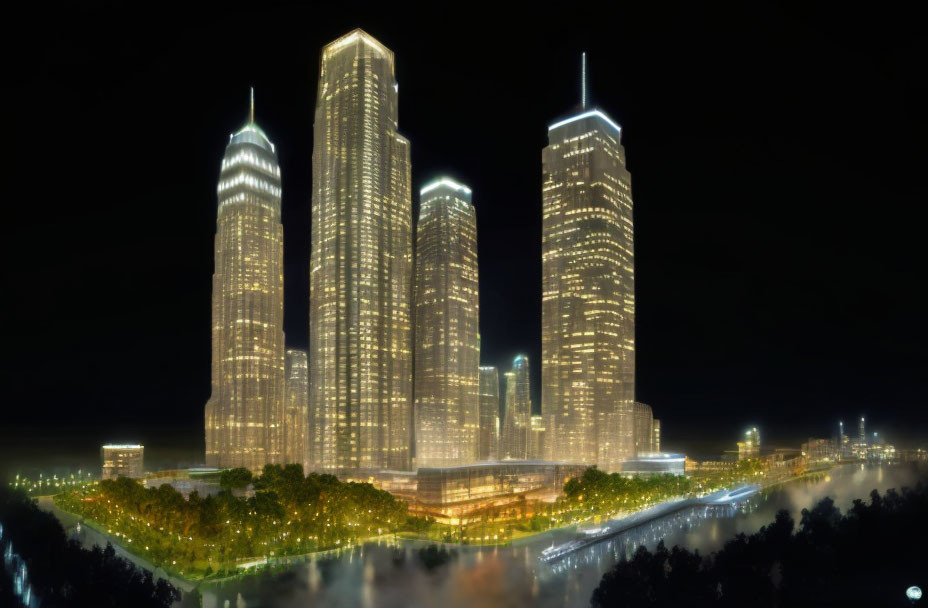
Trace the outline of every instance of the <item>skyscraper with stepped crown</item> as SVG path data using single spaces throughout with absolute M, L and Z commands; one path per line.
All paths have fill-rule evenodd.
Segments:
M 542 188 L 543 208 L 542 255 L 542 413 L 550 418 L 552 447 L 548 450 L 556 460 L 598 465 L 601 469 L 615 471 L 622 460 L 634 457 L 635 345 L 634 233 L 631 181 L 621 140 L 622 128 L 602 110 L 588 105 L 585 53 L 581 79 L 581 104 L 574 112 L 548 126 L 548 146 L 542 150 Z
M 394 76 L 394 53 L 367 33 L 358 28 L 323 47 L 314 121 L 312 220 L 310 275 L 309 354 L 311 419 L 322 430 L 312 450 L 314 469 L 331 472 L 384 469 L 405 470 L 411 467 L 412 383 L 412 291 L 413 269 L 410 153 L 408 140 L 398 133 L 398 85 Z

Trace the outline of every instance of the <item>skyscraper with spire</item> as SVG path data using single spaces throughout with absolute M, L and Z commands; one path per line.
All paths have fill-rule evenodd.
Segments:
M 310 404 L 312 420 L 320 429 L 313 468 L 337 473 L 362 469 L 410 469 L 411 463 L 412 358 L 413 354 L 411 305 L 413 276 L 410 154 L 408 141 L 398 133 L 397 90 L 393 52 L 358 28 L 323 47 L 314 123 L 311 268 L 310 273 Z
M 206 406 L 206 460 L 208 465 L 222 467 L 244 467 L 254 470 L 281 460 L 281 431 L 285 393 L 285 351 L 283 327 L 283 230 L 281 222 L 281 176 L 275 146 L 254 120 L 254 94 L 252 89 L 250 117 L 242 128 L 231 135 L 221 165 L 218 187 L 218 211 L 212 298 L 212 345 L 211 396 Z
M 616 470 L 621 459 L 634 457 L 635 343 L 634 250 L 631 184 L 619 125 L 600 109 L 589 107 L 585 53 L 581 71 L 581 105 L 574 113 L 548 126 L 548 146 L 543 149 L 542 322 L 542 413 L 550 418 L 551 455 L 559 460 L 600 465 L 601 469 Z
M 416 240 L 415 331 L 415 367 L 414 376 L 416 467 L 442 467 L 468 464 L 477 460 L 479 420 L 479 339 L 478 330 L 479 312 L 476 214 L 471 199 L 471 189 L 445 176 L 421 188 L 420 209 Z

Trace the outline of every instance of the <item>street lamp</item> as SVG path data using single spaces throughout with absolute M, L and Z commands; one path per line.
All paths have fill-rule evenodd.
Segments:
M 916 586 L 910 586 L 906 591 L 906 596 L 913 604 L 917 601 L 922 598 L 922 591 L 920 587 Z

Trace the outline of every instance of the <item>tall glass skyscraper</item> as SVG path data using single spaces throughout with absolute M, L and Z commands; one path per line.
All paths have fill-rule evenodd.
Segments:
M 309 389 L 308 366 L 308 357 L 306 350 L 286 349 L 286 392 L 282 454 L 284 463 L 301 464 L 306 468 L 309 463 L 309 440 L 310 436 L 308 411 Z
M 206 406 L 206 461 L 209 466 L 260 469 L 264 464 L 280 462 L 285 380 L 285 351 L 283 325 L 283 232 L 281 221 L 281 177 L 275 147 L 254 121 L 253 95 L 251 113 L 247 124 L 231 136 L 222 161 L 218 187 L 218 212 L 212 297 L 212 351 L 211 396 Z
M 582 106 L 577 112 L 548 126 L 548 146 L 543 149 L 542 324 L 542 412 L 553 417 L 553 456 L 560 460 L 598 465 L 603 470 L 617 470 L 620 460 L 634 457 L 635 325 L 633 212 L 630 175 L 627 170 L 620 126 L 601 110 L 586 108 L 584 89 Z
M 523 355 L 518 355 L 514 360 L 512 370 L 505 373 L 506 382 L 505 393 L 505 408 L 499 448 L 500 459 L 511 459 L 524 460 L 530 457 L 531 443 L 530 439 L 532 406 L 528 359 Z
M 314 123 L 311 269 L 310 274 L 310 406 L 314 423 L 322 429 L 313 468 L 333 472 L 367 469 L 409 469 L 411 465 L 412 349 L 411 303 L 413 262 L 409 142 L 397 132 L 397 84 L 394 77 L 394 53 L 364 31 L 355 30 L 323 47 Z
M 479 419 L 478 450 L 477 457 L 478 461 L 490 461 L 498 458 L 499 422 L 500 398 L 498 369 L 493 366 L 479 366 Z
M 477 227 L 470 187 L 442 177 L 422 188 L 416 244 L 415 327 L 415 370 L 414 375 L 416 466 L 421 467 L 442 467 L 468 464 L 477 460 L 479 419 L 478 405 L 479 369 Z

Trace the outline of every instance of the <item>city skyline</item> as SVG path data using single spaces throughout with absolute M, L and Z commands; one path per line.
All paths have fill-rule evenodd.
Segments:
M 544 56 L 555 59 L 546 70 L 551 84 L 535 88 L 540 108 L 530 107 L 521 115 L 508 110 L 510 102 L 500 97 L 500 111 L 466 113 L 456 105 L 426 114 L 423 110 L 446 85 L 442 79 L 429 77 L 428 65 L 412 51 L 415 47 L 394 28 L 375 25 L 369 26 L 372 33 L 397 52 L 405 109 L 401 114 L 402 132 L 412 140 L 413 184 L 423 183 L 435 174 L 450 173 L 470 185 L 481 204 L 477 207 L 478 222 L 481 227 L 480 260 L 493 260 L 489 266 L 481 265 L 481 336 L 486 355 L 480 363 L 501 365 L 504 370 L 515 353 L 525 350 L 531 361 L 536 405 L 540 394 L 540 345 L 531 335 L 538 335 L 534 296 L 529 288 L 539 276 L 532 269 L 538 258 L 540 213 L 538 150 L 548 124 L 577 101 L 577 59 L 581 51 L 588 50 L 594 103 L 603 108 L 622 126 L 629 145 L 630 169 L 636 176 L 636 228 L 644 232 L 636 235 L 637 263 L 645 265 L 636 272 L 639 321 L 637 397 L 653 406 L 666 425 L 664 439 L 674 446 L 688 439 L 679 434 L 690 419 L 689 409 L 706 417 L 706 425 L 722 425 L 736 430 L 750 421 L 735 415 L 739 406 L 752 402 L 748 387 L 755 383 L 772 388 L 757 396 L 766 441 L 785 435 L 784 426 L 796 412 L 810 412 L 810 423 L 823 430 L 833 428 L 839 416 L 852 425 L 857 411 L 887 411 L 886 419 L 899 424 L 907 411 L 916 417 L 912 428 L 919 428 L 919 413 L 908 404 L 918 403 L 917 393 L 901 374 L 904 366 L 894 373 L 877 361 L 871 373 L 859 374 L 857 364 L 841 355 L 851 337 L 871 345 L 869 352 L 885 350 L 888 337 L 901 335 L 888 314 L 862 315 L 855 302 L 878 302 L 882 306 L 897 306 L 878 296 L 857 300 L 862 294 L 846 280 L 855 264 L 849 262 L 847 268 L 831 265 L 830 249 L 852 257 L 857 255 L 843 235 L 853 235 L 856 219 L 833 216 L 830 201 L 810 173 L 813 167 L 823 168 L 802 154 L 791 160 L 796 164 L 795 179 L 813 186 L 805 189 L 818 194 L 813 205 L 803 188 L 790 189 L 796 200 L 780 197 L 781 204 L 802 206 L 802 220 L 793 229 L 774 217 L 763 215 L 771 197 L 762 192 L 748 191 L 750 196 L 734 196 L 733 192 L 749 178 L 739 176 L 739 169 L 720 171 L 720 158 L 731 158 L 726 138 L 735 137 L 729 123 L 706 112 L 709 100 L 691 100 L 697 107 L 685 111 L 686 116 L 674 116 L 668 104 L 654 97 L 658 92 L 646 94 L 642 81 L 644 68 L 632 64 L 621 86 L 610 81 L 610 55 L 602 44 L 573 38 Z M 180 131 L 193 135 L 171 155 L 178 180 L 192 183 L 190 192 L 198 192 L 195 200 L 176 186 L 175 179 L 162 179 L 128 196 L 139 204 L 117 207 L 131 217 L 151 207 L 155 197 L 162 208 L 166 202 L 189 213 L 188 221 L 165 230 L 158 215 L 137 223 L 138 245 L 121 236 L 110 236 L 101 242 L 109 247 L 113 238 L 125 248 L 124 260 L 102 261 L 95 257 L 83 258 L 92 272 L 81 274 L 70 269 L 76 260 L 55 256 L 63 266 L 63 276 L 75 276 L 101 293 L 102 277 L 123 276 L 124 295 L 117 301 L 124 319 L 114 323 L 95 321 L 96 333 L 93 339 L 67 349 L 76 353 L 74 368 L 61 371 L 68 381 L 50 387 L 57 403 L 78 402 L 85 413 L 79 418 L 78 424 L 103 424 L 99 432 L 112 439 L 135 436 L 139 416 L 155 407 L 164 408 L 165 417 L 142 432 L 151 433 L 169 420 L 177 420 L 188 436 L 197 434 L 195 412 L 207 398 L 208 387 L 203 388 L 203 332 L 200 328 L 191 333 L 190 327 L 203 326 L 203 293 L 202 268 L 211 264 L 203 250 L 204 234 L 210 235 L 209 222 L 216 223 L 215 207 L 208 204 L 210 189 L 215 188 L 216 174 L 208 169 L 216 166 L 222 151 L 214 149 L 241 120 L 242 99 L 251 83 L 258 87 L 260 120 L 280 150 L 284 191 L 283 211 L 287 228 L 286 251 L 305 250 L 308 258 L 308 245 L 304 233 L 292 242 L 293 233 L 308 232 L 308 203 L 309 193 L 305 142 L 301 150 L 295 135 L 307 141 L 309 117 L 295 121 L 279 74 L 286 73 L 291 81 L 304 80 L 304 88 L 315 85 L 314 67 L 321 45 L 351 28 L 332 26 L 328 31 L 310 35 L 304 62 L 310 70 L 295 70 L 292 62 L 262 70 L 262 61 L 255 59 L 237 68 L 238 77 L 230 78 L 230 72 L 223 72 L 224 83 L 209 100 L 186 79 L 172 90 L 191 89 L 190 98 L 184 105 L 165 103 L 155 88 L 136 83 L 103 89 L 100 111 L 79 103 L 91 123 L 110 129 L 95 116 L 117 96 L 144 92 L 159 112 L 140 111 L 131 103 L 132 113 L 146 114 L 155 132 L 164 131 L 163 122 L 184 120 L 182 115 L 198 118 L 199 124 L 191 129 L 188 122 Z M 497 176 L 494 169 L 482 170 L 467 146 L 451 153 L 435 152 L 449 140 L 448 134 L 461 130 L 472 131 L 478 126 L 505 125 L 514 135 L 505 134 L 506 147 L 521 146 L 505 155 L 512 160 L 512 176 Z M 802 103 L 783 104 L 785 115 L 764 110 L 766 101 L 752 96 L 749 100 L 755 104 L 750 114 L 758 116 L 756 128 L 768 129 L 800 140 L 788 148 L 800 149 L 810 134 L 811 119 L 803 121 Z M 306 262 L 285 252 L 287 267 L 285 310 L 288 346 L 305 347 L 305 322 L 293 321 L 294 315 L 305 315 L 306 290 L 297 278 Z M 698 163 L 718 177 L 731 176 L 735 185 L 716 178 L 712 201 L 698 193 L 699 205 L 685 205 L 681 195 L 692 191 L 695 174 L 673 158 L 686 139 L 698 143 L 701 153 L 710 155 L 706 163 Z M 118 143 L 120 149 L 133 150 L 139 169 L 123 170 L 130 154 L 109 161 L 121 169 L 114 172 L 114 191 L 133 192 L 119 184 L 148 182 L 137 178 L 140 171 L 157 165 L 156 159 L 164 156 L 163 137 L 146 143 L 150 150 L 127 145 L 127 136 L 111 133 L 107 139 Z M 105 360 L 114 358 L 86 356 L 100 344 L 120 344 L 125 355 L 113 361 L 113 382 L 97 382 L 101 390 L 90 390 L 76 377 L 98 378 L 100 371 L 84 367 L 92 360 Z M 886 265 L 892 277 L 907 270 L 905 258 L 892 253 L 905 251 L 905 237 L 876 251 L 876 263 Z M 792 245 L 779 253 L 787 256 L 791 277 L 769 272 L 778 267 L 767 254 L 758 253 L 762 245 L 770 246 L 780 232 Z M 49 288 L 37 283 L 39 303 L 34 312 L 48 321 L 37 325 L 42 342 L 49 345 L 54 331 L 61 332 L 62 322 L 46 312 L 42 299 Z M 791 339 L 807 330 L 806 339 L 797 343 L 774 335 L 768 328 L 773 318 L 765 314 L 774 310 L 782 311 L 789 321 Z M 694 259 L 680 259 L 680 253 L 692 242 L 683 230 L 691 225 L 708 249 Z M 827 162 L 821 183 L 835 186 L 834 198 L 847 198 L 845 182 L 833 179 L 837 171 Z M 161 234 L 170 235 L 173 243 L 154 256 L 150 236 L 157 226 Z M 133 391 L 139 401 L 127 399 L 128 378 L 154 386 L 154 391 Z M 163 286 L 164 296 L 152 288 L 151 277 L 160 272 L 169 273 L 175 280 Z M 29 151 L 45 140 L 45 127 L 32 121 L 34 144 L 23 138 Z M 509 76 L 515 82 L 532 81 L 535 67 L 528 66 Z M 690 310 L 701 321 L 688 329 L 681 326 L 681 310 Z M 27 410 L 12 412 L 11 425 L 29 424 L 31 413 Z M 785 390 L 768 381 L 773 374 L 789 380 L 791 397 L 787 400 Z M 708 441 L 722 441 L 726 435 L 721 427 L 715 436 L 697 426 L 693 434 L 705 434 Z M 838 380 L 849 375 L 857 378 L 858 385 L 853 392 L 845 389 Z M 62 207 L 60 221 L 87 228 Z M 771 155 L 775 161 L 788 147 L 775 138 Z M 872 171 L 886 173 L 887 162 L 885 158 L 872 160 Z M 138 270 L 115 275 L 105 269 L 121 264 Z M 818 292 L 811 279 L 825 276 L 826 292 Z M 149 435 L 138 438 L 149 447 L 165 443 Z M 453 66 L 465 65 L 454 51 L 444 57 Z M 749 363 L 760 375 L 747 379 L 741 366 Z M 295 94 L 293 103 L 300 101 L 302 114 L 310 113 L 301 94 Z M 829 244 L 827 248 L 817 245 L 811 236 L 820 233 Z M 837 217 L 836 231 L 824 232 L 817 230 L 830 224 L 832 217 Z M 76 311 L 84 311 L 91 320 L 96 313 L 78 301 Z M 102 194 L 103 208 L 111 209 L 112 192 Z M 794 300 L 785 296 L 791 291 L 802 295 L 795 305 L 781 306 Z M 686 83 L 686 77 L 675 71 L 667 80 Z M 918 193 L 903 182 L 888 188 Z M 58 251 L 57 238 L 46 239 L 50 252 Z M 154 353 L 178 353 L 170 358 L 160 354 L 160 363 L 153 365 Z M 772 223 L 770 229 L 758 228 L 756 217 Z M 881 211 L 873 221 L 884 222 L 892 213 Z M 648 100 L 660 102 L 650 113 L 644 109 Z M 54 190 L 58 185 L 36 182 L 42 190 Z M 134 362 L 132 375 L 121 371 L 129 361 Z M 810 252 L 824 255 L 828 264 L 809 256 Z M 141 305 L 141 294 L 150 294 L 150 304 Z M 738 279 L 728 284 L 722 280 L 732 272 Z M 71 237 L 45 227 L 68 243 Z M 182 318 L 181 311 L 195 311 L 192 319 Z M 660 180 L 688 185 L 675 189 Z M 667 135 L 675 129 L 681 130 L 678 140 Z M 795 343 L 796 357 L 784 358 Z M 884 421 L 873 419 L 882 436 Z M 130 124 L 123 112 L 116 124 Z M 695 277 L 706 278 L 697 292 Z M 831 121 L 825 121 L 826 134 L 835 134 L 830 129 Z M 89 228 L 91 238 L 101 238 L 94 228 Z M 45 254 L 40 253 L 37 262 L 45 265 Z M 748 114 L 736 112 L 733 122 Z M 891 192 L 880 200 L 894 201 Z M 736 257 L 726 256 L 730 249 L 738 252 Z M 839 150 L 825 153 L 841 158 Z M 71 387 L 75 394 L 66 393 L 63 385 Z M 176 260 L 186 260 L 182 271 Z M 686 121 L 694 122 L 691 130 L 687 131 Z M 60 182 L 80 183 L 75 179 L 65 179 Z M 127 407 L 124 415 L 115 404 Z M 751 87 L 760 86 L 752 79 L 748 79 Z M 748 147 L 748 154 L 757 154 L 756 149 Z M 89 152 L 86 158 L 103 156 Z M 753 248 L 750 239 L 756 240 L 758 248 Z M 202 111 L 206 103 L 213 111 Z M 703 268 L 707 273 L 690 273 Z M 181 69 L 178 78 L 187 79 Z M 99 219 L 95 209 L 88 212 Z M 719 75 L 730 66 L 721 66 Z M 759 352 L 769 353 L 758 360 Z M 891 266 L 900 258 L 901 266 Z M 839 292 L 851 296 L 837 298 Z M 65 167 L 66 176 L 74 169 Z M 201 151 L 213 147 L 208 155 Z M 151 357 L 143 351 L 153 349 Z M 786 129 L 790 120 L 797 123 Z M 741 236 L 746 229 L 751 237 Z M 756 311 L 751 306 L 761 301 Z M 83 158 L 75 166 L 85 165 Z M 145 288 L 138 283 L 145 278 Z M 268 107 L 262 105 L 266 95 Z M 871 131 L 865 137 L 876 137 Z M 739 199 L 744 205 L 733 205 Z

